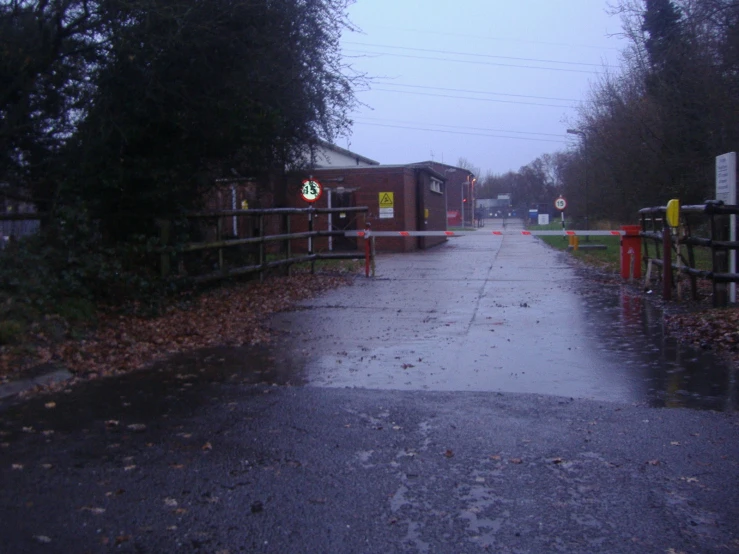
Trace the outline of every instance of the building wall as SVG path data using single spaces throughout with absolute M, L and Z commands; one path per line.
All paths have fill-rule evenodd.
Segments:
M 467 170 L 453 166 L 436 162 L 421 162 L 446 177 L 446 195 L 448 215 L 448 220 L 447 224 L 450 226 L 461 226 L 463 223 L 467 226 L 473 226 L 474 186 L 470 184 L 471 180 L 476 177 L 473 173 Z M 462 201 L 466 196 L 467 202 Z
M 447 226 L 447 221 L 445 187 L 445 183 L 440 183 L 441 192 L 431 191 L 432 181 L 436 179 L 426 171 L 416 170 L 418 174 L 418 192 L 420 200 L 418 217 L 419 225 L 419 230 L 446 230 Z M 447 241 L 446 237 L 419 237 L 419 247 L 423 249 L 431 247 Z
M 360 230 L 364 228 L 365 221 L 369 223 L 374 231 L 446 230 L 446 217 L 444 195 L 429 192 L 430 176 L 427 169 L 409 166 L 375 166 L 371 167 L 315 169 L 310 174 L 326 188 L 336 189 L 338 187 L 353 191 L 356 206 L 366 206 L 370 209 L 366 219 L 359 217 L 356 222 L 356 229 Z M 420 248 L 426 248 L 446 241 L 444 237 L 421 240 L 417 237 L 383 237 L 376 240 L 377 251 L 407 252 Z M 380 196 L 386 193 L 393 193 L 393 218 L 380 217 Z M 323 229 L 329 227 L 325 216 L 317 216 L 316 225 Z M 296 194 L 291 201 L 291 205 L 297 207 L 307 207 L 305 203 Z M 314 204 L 317 207 L 327 207 L 327 194 Z M 327 248 L 327 239 L 318 239 L 315 246 Z M 423 218 L 425 208 L 429 208 L 429 219 Z M 358 246 L 362 246 L 360 238 Z

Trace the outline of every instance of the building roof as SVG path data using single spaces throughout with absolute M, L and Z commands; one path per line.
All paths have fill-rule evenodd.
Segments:
M 471 175 L 475 175 L 473 172 L 467 169 L 435 161 L 427 160 L 428 161 L 419 162 L 413 165 L 438 166 L 443 166 L 451 170 L 456 170 L 468 173 Z
M 447 181 L 447 177 L 430 166 L 423 164 L 378 164 L 370 167 L 366 166 L 340 166 L 322 167 L 314 169 L 313 171 L 370 171 L 384 169 L 418 169 L 426 171 L 434 177 L 443 181 Z
M 380 162 L 371 159 L 346 149 L 340 147 L 330 142 L 318 139 L 318 144 L 322 147 L 333 151 L 340 154 L 354 158 L 360 161 L 370 165 L 380 165 Z

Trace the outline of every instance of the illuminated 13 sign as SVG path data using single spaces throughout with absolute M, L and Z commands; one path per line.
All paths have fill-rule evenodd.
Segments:
M 323 191 L 323 187 L 318 181 L 311 179 L 302 181 L 301 196 L 304 201 L 311 203 L 316 202 L 321 196 Z

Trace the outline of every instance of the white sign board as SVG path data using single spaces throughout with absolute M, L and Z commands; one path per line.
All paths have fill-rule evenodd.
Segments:
M 549 214 L 538 214 L 538 224 L 541 225 L 547 225 L 550 223 L 549 218 Z
M 716 199 L 721 200 L 726 204 L 735 205 L 737 201 L 736 174 L 736 153 L 732 152 L 716 157 Z
M 379 218 L 382 219 L 390 218 L 394 218 L 394 208 L 390 207 L 392 208 L 379 208 Z
M 716 157 L 716 200 L 722 200 L 725 204 L 732 205 L 737 205 L 736 155 L 736 152 L 732 152 Z M 736 215 L 730 215 L 730 241 L 736 241 Z M 729 256 L 729 273 L 736 273 L 736 250 L 731 250 Z M 731 303 L 736 302 L 736 283 L 730 283 L 729 299 Z

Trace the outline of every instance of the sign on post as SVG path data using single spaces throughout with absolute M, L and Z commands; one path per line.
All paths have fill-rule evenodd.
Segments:
M 564 211 L 567 205 L 565 198 L 561 196 L 559 196 L 554 203 L 555 208 L 560 211 L 561 219 L 561 223 L 563 231 L 565 230 L 565 220 Z
M 379 218 L 394 218 L 394 192 L 379 192 Z
M 320 199 L 322 195 L 323 189 L 322 185 L 316 180 L 312 179 L 302 181 L 301 193 L 301 197 L 305 202 L 313 203 Z
M 721 200 L 728 205 L 737 205 L 736 156 L 736 152 L 731 152 L 716 157 L 716 199 Z M 729 273 L 736 273 L 737 265 L 736 251 L 732 249 L 729 253 Z M 730 241 L 736 241 L 736 215 L 730 215 Z M 732 303 L 736 302 L 736 283 L 730 283 L 729 288 L 729 299 Z

